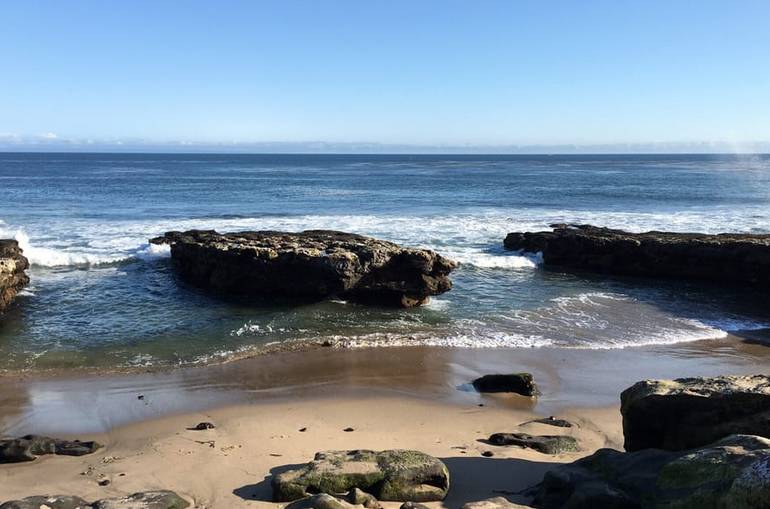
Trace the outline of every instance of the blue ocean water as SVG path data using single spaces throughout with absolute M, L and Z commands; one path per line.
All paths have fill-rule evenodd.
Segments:
M 245 353 L 278 342 L 333 339 L 350 346 L 420 344 L 472 347 L 511 347 L 618 348 L 722 337 L 729 331 L 770 325 L 770 313 L 752 291 L 688 284 L 590 276 L 543 269 L 536 258 L 503 251 L 502 240 L 509 231 L 540 230 L 555 222 L 577 222 L 635 230 L 770 232 L 770 156 L 663 155 L 549 156 L 408 156 L 101 154 L 30 154 L 0 153 L 0 237 L 18 238 L 32 264 L 30 287 L 0 322 L 0 369 L 53 368 L 76 366 L 135 367 L 205 363 Z M 336 301 L 292 307 L 270 306 L 214 298 L 180 282 L 175 276 L 166 250 L 147 244 L 149 237 L 191 227 L 232 231 L 252 229 L 300 230 L 314 228 L 338 229 L 434 249 L 462 264 L 454 274 L 455 288 L 423 308 L 408 310 L 377 309 Z

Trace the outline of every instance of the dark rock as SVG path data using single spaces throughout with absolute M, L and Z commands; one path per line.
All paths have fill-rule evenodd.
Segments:
M 163 490 L 157 491 L 140 492 L 121 498 L 112 498 L 100 500 L 93 504 L 93 509 L 183 509 L 188 507 L 189 503 L 172 491 Z
M 764 375 L 747 376 L 728 376 L 709 378 L 686 378 L 675 380 L 651 380 L 639 382 L 621 393 L 621 408 L 626 451 L 634 451 L 647 448 L 658 448 L 670 450 L 682 450 L 709 444 L 722 437 L 733 434 L 751 434 L 770 438 L 770 376 Z
M 383 509 L 376 497 L 358 488 L 352 488 L 344 498 L 350 503 L 356 505 L 361 505 L 368 509 Z
M 195 426 L 188 429 L 193 430 L 201 431 L 204 430 L 215 429 L 215 425 L 213 423 L 209 422 L 200 422 Z
M 355 509 L 360 507 L 341 499 L 325 493 L 316 494 L 293 502 L 285 506 L 285 509 Z
M 107 486 L 111 484 L 111 481 L 108 479 L 103 479 L 98 481 L 98 485 L 101 486 Z
M 58 496 L 38 496 L 28 497 L 24 499 L 6 502 L 0 505 L 0 509 L 183 509 L 189 506 L 189 503 L 171 491 L 162 490 L 137 493 L 123 498 L 112 498 L 100 500 L 91 504 L 78 497 L 57 495 Z
M 409 501 L 408 502 L 404 502 L 400 507 L 399 509 L 429 509 L 428 507 L 422 504 Z
M 587 225 L 575 225 L 555 224 L 550 232 L 509 233 L 504 243 L 505 249 L 541 252 L 545 264 L 601 273 L 631 276 L 717 281 L 738 284 L 767 285 L 770 281 L 770 235 L 748 234 L 725 234 L 711 235 L 692 233 L 647 232 L 639 234 Z
M 504 392 L 517 393 L 526 396 L 534 396 L 540 394 L 533 377 L 530 373 L 513 373 L 511 374 L 495 374 L 485 375 L 477 379 L 472 382 L 475 389 L 480 392 L 487 393 L 499 393 Z
M 417 306 L 427 301 L 430 296 L 447 292 L 452 286 L 448 276 L 457 264 L 427 249 L 403 248 L 393 243 L 353 234 L 322 230 L 289 233 L 270 231 L 221 234 L 213 231 L 192 230 L 185 232 L 170 232 L 149 242 L 171 244 L 171 255 L 181 276 L 193 284 L 219 293 L 283 299 L 294 302 L 313 301 L 336 297 L 356 302 L 405 307 Z
M 343 429 L 344 432 L 354 432 L 355 430 L 354 428 L 350 427 Z
M 70 441 L 35 435 L 27 435 L 19 438 L 0 440 L 0 463 L 8 463 L 32 461 L 38 456 L 49 454 L 79 456 L 90 454 L 103 446 L 95 441 L 82 442 L 77 440 Z
M 625 453 L 610 449 L 601 449 L 592 455 L 570 464 L 559 466 L 547 472 L 542 482 L 530 490 L 529 495 L 534 497 L 533 506 L 544 509 L 570 508 L 575 509 L 668 508 L 687 509 L 725 508 L 736 509 L 770 509 L 770 440 L 760 437 L 744 435 L 732 435 L 708 446 L 690 451 L 666 451 L 658 449 L 647 449 L 630 453 Z
M 562 419 L 557 418 L 553 416 L 541 418 L 528 421 L 521 424 L 521 425 L 536 424 L 544 424 L 558 427 L 569 428 L 573 427 L 573 423 L 569 421 Z
M 461 509 L 525 509 L 530 506 L 525 506 L 513 503 L 502 497 L 496 497 L 485 500 L 473 502 L 469 502 L 463 505 Z
M 302 427 L 304 428 L 301 428 L 297 431 L 301 432 L 305 432 L 307 431 L 307 427 Z
M 24 271 L 30 266 L 27 258 L 23 256 L 22 251 L 16 240 L 8 239 L 0 239 L 0 312 L 4 311 L 11 303 L 21 289 L 29 283 L 29 278 Z
M 578 442 L 574 437 L 565 435 L 541 436 L 535 436 L 523 433 L 495 433 L 489 437 L 488 441 L 495 445 L 504 446 L 513 445 L 533 449 L 545 454 L 558 454 L 566 452 L 573 452 L 579 450 Z
M 495 454 L 491 451 L 484 451 L 480 454 L 484 457 L 493 457 L 494 455 Z
M 420 452 L 405 450 L 392 450 L 379 452 L 363 450 L 318 452 L 314 460 L 303 467 L 278 474 L 272 478 L 273 495 L 276 502 L 283 502 L 297 500 L 313 494 L 322 493 L 333 494 L 344 493 L 354 488 L 358 488 L 382 501 L 407 501 L 422 502 L 444 500 L 449 487 L 449 473 L 442 461 Z
M 39 509 L 43 508 L 56 509 L 90 509 L 91 505 L 87 502 L 79 497 L 59 495 L 53 496 L 33 496 L 18 500 L 10 501 L 0 504 L 0 509 Z

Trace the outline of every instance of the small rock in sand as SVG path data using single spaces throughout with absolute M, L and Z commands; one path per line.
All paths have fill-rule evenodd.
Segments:
M 191 428 L 187 428 L 190 430 L 195 430 L 199 431 L 204 430 L 215 429 L 215 425 L 213 423 L 209 422 L 200 422 L 195 426 Z
M 565 452 L 573 452 L 579 450 L 578 443 L 574 437 L 558 435 L 550 436 L 535 436 L 522 433 L 495 433 L 489 437 L 489 442 L 495 445 L 513 445 L 532 449 L 545 454 L 557 454 Z

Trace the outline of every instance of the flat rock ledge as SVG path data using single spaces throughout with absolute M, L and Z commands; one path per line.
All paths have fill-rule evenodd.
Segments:
M 190 504 L 174 492 L 165 490 L 138 492 L 125 497 L 101 499 L 91 504 L 79 497 L 59 495 L 51 496 L 37 496 L 29 497 L 19 500 L 9 501 L 0 505 L 0 509 L 134 509 L 186 509 Z
M 542 253 L 544 264 L 565 267 L 599 273 L 656 278 L 689 279 L 737 284 L 764 285 L 770 283 L 770 235 L 746 234 L 722 234 L 712 235 L 693 233 L 648 232 L 644 233 L 629 233 L 624 231 L 587 225 L 553 224 L 553 231 L 509 233 L 503 242 L 506 249 Z
M 449 488 L 449 471 L 443 462 L 422 452 L 409 450 L 390 450 L 378 452 L 367 450 L 331 451 L 316 453 L 314 460 L 303 467 L 278 474 L 272 478 L 273 499 L 277 502 L 288 502 L 323 493 L 330 495 L 345 493 L 355 488 L 363 491 L 382 501 L 413 502 L 441 501 L 445 498 Z
M 635 451 L 648 448 L 672 450 L 683 450 L 705 445 L 731 434 L 747 434 L 770 438 L 770 376 L 760 374 L 747 376 L 726 376 L 706 378 L 685 378 L 673 380 L 648 380 L 639 382 L 621 393 L 621 410 L 626 451 Z
M 533 497 L 531 504 L 539 509 L 633 509 L 656 508 L 699 509 L 707 508 L 754 509 L 770 509 L 770 439 L 747 435 L 732 435 L 707 446 L 687 451 L 670 451 L 651 449 L 625 453 L 611 449 L 602 449 L 573 463 L 559 466 L 547 472 L 542 482 L 528 491 L 527 495 Z
M 18 293 L 25 286 L 29 283 L 29 278 L 24 271 L 30 266 L 27 258 L 23 256 L 22 250 L 19 246 L 17 241 L 12 239 L 0 239 L 0 312 L 4 311 L 13 301 Z
M 27 435 L 17 438 L 0 440 L 0 463 L 12 463 L 33 461 L 40 455 L 55 455 L 80 456 L 93 453 L 103 446 L 94 441 L 65 440 L 36 435 Z
M 515 446 L 532 449 L 542 453 L 552 455 L 570 452 L 575 452 L 580 450 L 578 441 L 574 437 L 567 435 L 549 435 L 537 436 L 524 433 L 495 433 L 490 436 L 488 440 L 491 444 L 499 446 Z
M 418 306 L 428 301 L 429 297 L 449 291 L 452 286 L 449 274 L 458 264 L 430 250 L 401 247 L 394 243 L 354 234 L 324 230 L 314 230 L 295 233 L 263 231 L 220 234 L 214 231 L 191 230 L 184 232 L 170 232 L 149 241 L 155 244 L 170 244 L 172 257 L 181 276 L 192 284 L 218 293 L 277 299 L 292 302 L 316 301 L 335 297 L 360 303 L 404 307 Z

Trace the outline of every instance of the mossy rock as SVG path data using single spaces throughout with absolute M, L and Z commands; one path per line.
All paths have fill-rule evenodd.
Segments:
M 570 464 L 560 466 L 546 473 L 543 482 L 529 492 L 536 506 L 545 509 L 568 507 L 595 509 L 629 507 L 667 509 L 770 509 L 770 440 L 762 437 L 743 435 L 732 435 L 705 447 L 687 451 L 670 451 L 651 449 L 627 453 L 605 449 Z
M 379 452 L 366 450 L 320 452 L 316 454 L 314 460 L 302 467 L 276 475 L 272 481 L 274 500 L 281 502 L 297 500 L 314 494 L 323 493 L 334 495 L 345 493 L 354 488 L 358 488 L 383 501 L 409 501 L 422 502 L 443 500 L 449 488 L 449 472 L 443 462 L 419 451 L 403 450 L 391 450 Z

